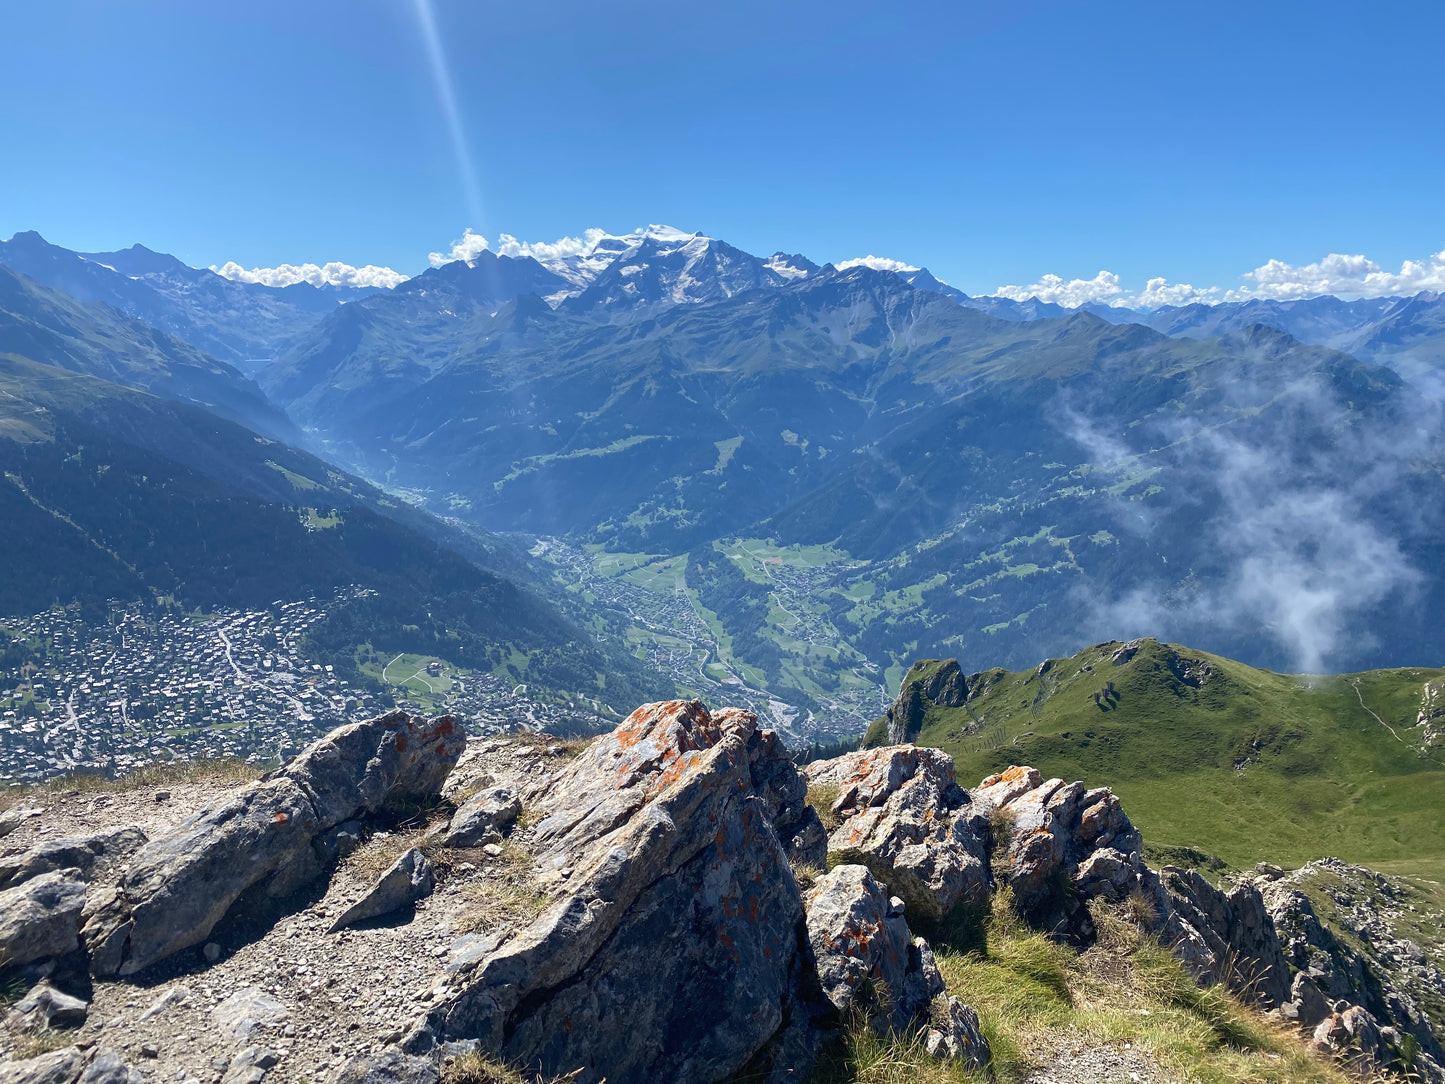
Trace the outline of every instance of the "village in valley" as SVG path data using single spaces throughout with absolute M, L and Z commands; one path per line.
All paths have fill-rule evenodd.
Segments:
M 350 588 L 331 597 L 277 602 L 263 610 L 221 610 L 200 614 L 171 610 L 113 609 L 105 623 L 85 622 L 74 607 L 0 620 L 0 778 L 15 786 L 77 771 L 119 774 L 156 762 L 233 756 L 262 764 L 285 759 L 337 725 L 376 716 L 396 706 L 425 714 L 453 713 L 473 735 L 574 724 L 571 713 L 528 696 L 527 688 L 491 674 L 458 669 L 442 659 L 402 653 L 362 669 L 369 681 L 354 682 L 306 654 L 305 634 L 333 606 L 363 589 Z

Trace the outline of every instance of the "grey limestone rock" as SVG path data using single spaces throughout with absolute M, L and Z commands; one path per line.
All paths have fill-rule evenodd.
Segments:
M 75 868 L 41 874 L 0 893 L 0 966 L 19 966 L 39 959 L 64 955 L 78 948 L 78 932 L 86 898 L 86 886 Z
M 248 987 L 233 993 L 212 1010 L 212 1016 L 217 1026 L 237 1043 L 249 1045 L 254 1033 L 259 1030 L 274 1030 L 284 1024 L 289 1015 L 285 1006 L 257 987 Z
M 955 781 L 952 758 L 938 750 L 901 745 L 850 753 L 836 759 L 807 765 L 803 771 L 810 786 L 837 789 L 830 810 L 840 823 L 828 838 L 828 857 L 834 862 L 864 864 L 883 884 L 906 901 L 913 914 L 937 919 L 961 903 L 981 907 L 988 900 L 988 824 L 986 814 Z
M 66 1047 L 33 1058 L 0 1062 L 0 1084 L 71 1084 L 78 1079 L 86 1067 L 87 1055 L 76 1047 Z
M 462 728 L 448 716 L 429 721 L 398 711 L 369 721 L 340 727 L 310 746 L 292 762 L 215 809 L 202 809 L 143 847 L 131 861 L 116 892 L 88 914 L 83 934 L 96 975 L 132 974 L 183 949 L 201 943 L 244 891 L 280 873 L 284 890 L 292 890 L 310 871 L 321 872 L 312 843 L 318 835 L 355 817 L 423 803 L 435 796 L 466 743 Z
M 7 1017 L 7 1024 L 12 1027 L 27 1030 L 77 1027 L 84 1023 L 88 1010 L 88 1002 L 56 989 L 47 982 L 43 981 L 31 988 L 13 1007 Z
M 822 992 L 838 1012 L 862 1012 L 879 1032 L 906 1031 L 943 990 L 943 982 L 925 941 L 914 942 L 904 919 L 902 901 L 890 898 L 865 866 L 839 864 L 810 890 L 805 901 L 807 931 Z
M 924 1037 L 925 1048 L 932 1057 L 958 1062 L 970 1069 L 980 1071 L 986 1069 L 991 1059 L 989 1044 L 982 1033 L 978 1017 L 974 1010 L 956 997 L 950 996 L 939 1003 L 940 1013 Z
M 127 828 L 89 836 L 46 841 L 18 855 L 0 858 L 0 889 L 11 888 L 40 874 L 63 869 L 77 869 L 82 877 L 88 878 L 99 870 L 128 858 L 146 842 L 145 834 L 138 828 Z
M 404 852 L 378 880 L 376 884 L 333 923 L 331 931 L 392 913 L 430 895 L 435 887 L 434 871 L 431 864 L 419 849 L 412 848 Z
M 528 795 L 528 801 L 549 814 L 534 827 L 538 865 L 557 894 L 551 907 L 471 968 L 459 991 L 443 999 L 403 1045 L 416 1054 L 451 1041 L 477 1040 L 484 1051 L 547 1076 L 573 1072 L 579 1084 L 718 1081 L 736 1072 L 786 1027 L 788 1008 L 798 1001 L 806 964 L 803 904 L 786 852 L 769 816 L 783 800 L 776 781 L 790 779 L 791 764 L 774 763 L 782 747 L 759 734 L 753 714 L 729 709 L 712 714 L 697 700 L 645 705 Z M 570 868 L 565 882 L 551 872 Z
M 396 1050 L 388 1050 L 378 1055 L 352 1058 L 343 1063 L 330 1077 L 330 1084 L 438 1084 L 440 1074 L 436 1063 L 429 1058 L 406 1055 Z
M 521 813 L 522 805 L 517 793 L 510 787 L 493 787 L 482 791 L 464 802 L 453 817 L 442 842 L 447 847 L 474 847 L 501 838 L 511 830 Z

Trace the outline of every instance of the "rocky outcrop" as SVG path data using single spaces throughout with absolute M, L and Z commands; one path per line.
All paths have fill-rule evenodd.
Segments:
M 903 900 L 888 896 L 864 865 L 839 865 L 815 885 L 806 896 L 806 925 L 819 983 L 829 1002 L 842 1014 L 862 1013 L 877 1031 L 905 1033 L 927 1015 L 933 1000 L 944 992 L 944 984 L 927 942 L 912 937 L 905 920 Z
M 1012 891 L 1017 905 L 1032 922 L 1059 935 L 1088 940 L 1093 931 L 1085 902 L 1096 897 L 1118 900 L 1148 888 L 1148 873 L 1140 854 L 1143 841 L 1109 788 L 1086 788 L 1082 782 L 1065 783 L 1059 778 L 1047 780 L 1033 767 L 1017 766 L 983 780 L 972 793 L 973 801 L 990 812 L 995 843 L 994 878 Z
M 1161 938 L 1172 947 L 1199 981 L 1207 984 L 1222 983 L 1268 1008 L 1277 1008 L 1290 1001 L 1292 977 L 1273 921 L 1257 888 L 1244 882 L 1226 890 L 1215 887 L 1196 871 L 1166 866 L 1159 873 L 1165 904 L 1160 930 Z
M 315 743 L 286 766 L 216 809 L 199 811 L 175 829 L 145 845 L 132 859 L 119 885 L 88 907 L 83 935 L 96 975 L 131 974 L 205 939 L 242 893 L 268 878 L 278 877 L 289 889 L 324 870 L 324 854 L 312 845 L 320 834 L 354 817 L 431 802 L 466 744 L 463 731 L 449 716 L 430 721 L 398 712 L 340 728 Z
M 556 899 L 533 923 L 481 960 L 405 1044 L 415 1054 L 444 1041 L 475 1040 L 488 1052 L 543 1073 L 575 1072 L 579 1082 L 715 1081 L 734 1073 L 784 1029 L 790 1008 L 799 998 L 807 957 L 802 898 L 788 862 L 789 839 L 777 831 L 769 814 L 787 799 L 775 782 L 790 779 L 789 764 L 779 762 L 780 747 L 758 732 L 753 714 L 728 709 L 712 716 L 699 701 L 645 705 L 528 796 L 529 803 L 548 812 L 535 828 L 542 881 L 555 887 Z
M 862 864 L 908 904 L 911 914 L 936 920 L 960 904 L 982 907 L 987 901 L 989 882 L 987 863 L 989 833 L 987 815 L 955 781 L 952 758 L 938 750 L 902 745 L 850 753 L 836 759 L 807 765 L 804 770 L 809 787 L 834 796 L 829 811 L 839 824 L 827 839 L 829 862 Z
M 0 967 L 16 967 L 49 957 L 62 956 L 77 949 L 80 923 L 86 900 L 86 887 L 77 869 L 66 869 L 42 874 L 0 893 Z
M 0 858 L 0 890 L 10 888 L 38 875 L 63 869 L 74 869 L 87 880 L 100 870 L 126 860 L 146 842 L 145 834 L 137 828 L 124 828 L 114 831 L 79 837 L 47 841 L 19 854 Z
M 924 717 L 929 706 L 960 707 L 969 699 L 969 686 L 956 659 L 944 660 L 922 660 L 915 662 L 903 679 L 898 697 L 885 715 L 887 745 L 897 745 L 912 742 L 922 728 Z
M 1431 1019 L 1430 1006 L 1445 1006 L 1445 969 L 1400 927 L 1411 918 L 1426 932 L 1439 930 L 1436 921 L 1414 919 L 1424 908 L 1416 908 L 1409 886 L 1385 875 L 1333 859 L 1321 859 L 1288 874 L 1275 867 L 1260 867 L 1252 881 L 1260 890 L 1290 967 L 1295 971 L 1288 1001 L 1282 1007 L 1283 1014 L 1314 1032 L 1321 1049 L 1350 1050 L 1382 1069 L 1409 1064 L 1421 1080 L 1445 1084 L 1445 1054 L 1437 1037 L 1440 1018 Z M 1338 934 L 1319 918 L 1312 895 L 1331 908 Z
M 924 1037 L 925 1048 L 929 1054 L 939 1059 L 958 1062 L 968 1069 L 979 1071 L 987 1069 L 991 1058 L 990 1046 L 983 1034 L 977 1014 L 957 997 L 950 996 L 939 1003 L 941 1011 Z
M 146 1084 L 145 1075 L 127 1065 L 115 1051 L 106 1049 L 83 1051 L 75 1047 L 66 1047 L 34 1058 L 0 1064 L 0 1084 Z
M 335 921 L 331 928 L 333 932 L 344 927 L 394 913 L 430 895 L 435 888 L 435 877 L 432 865 L 419 848 L 410 848 L 397 858 L 393 865 L 382 874 L 374 886 Z

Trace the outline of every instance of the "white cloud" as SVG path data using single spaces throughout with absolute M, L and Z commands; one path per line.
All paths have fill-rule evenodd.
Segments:
M 1044 301 L 1072 308 L 1093 302 L 1111 302 L 1124 292 L 1117 275 L 1102 269 L 1092 280 L 1076 279 L 1066 281 L 1055 274 L 1046 274 L 1036 283 L 1026 286 L 1009 285 L 1000 287 L 993 295 L 1017 301 L 1024 301 L 1032 297 Z
M 468 226 L 461 238 L 454 242 L 449 252 L 431 252 L 427 258 L 432 267 L 439 267 L 458 260 L 471 261 L 476 259 L 482 251 L 488 250 L 490 246 L 486 238 L 476 233 Z
M 1241 289 L 1228 291 L 1227 300 L 1246 300 L 1254 298 L 1291 300 L 1329 294 L 1345 297 L 1411 296 L 1420 292 L 1445 290 L 1445 248 L 1423 260 L 1405 260 L 1398 273 L 1386 272 L 1374 261 L 1362 255 L 1330 254 L 1318 262 L 1300 266 L 1274 259 L 1242 276 L 1246 283 Z
M 497 243 L 497 254 L 515 257 L 529 256 L 541 262 L 562 259 L 573 256 L 586 256 L 592 253 L 600 241 L 611 236 L 599 228 L 589 228 L 579 237 L 564 236 L 553 242 L 524 242 L 509 234 L 500 234 Z M 640 237 L 642 231 L 636 231 L 636 235 Z
M 906 273 L 920 270 L 920 268 L 895 259 L 870 255 L 863 257 L 850 259 L 838 263 L 834 266 L 839 270 L 845 270 L 858 266 L 863 266 L 878 270 Z
M 307 263 L 299 265 L 283 264 L 273 268 L 258 268 L 246 269 L 232 260 L 220 266 L 211 266 L 210 270 L 230 280 L 276 287 L 283 287 L 305 282 L 314 286 L 375 287 L 390 289 L 405 281 L 409 277 L 390 268 L 373 265 L 358 267 L 337 261 L 321 265 Z
M 1254 299 L 1293 300 L 1328 295 L 1350 299 L 1416 295 L 1423 291 L 1445 291 L 1445 249 L 1423 260 L 1404 260 L 1399 272 L 1388 272 L 1364 255 L 1330 254 L 1314 264 L 1296 265 L 1275 259 L 1241 276 L 1244 286 L 1226 290 L 1216 286 L 1198 288 L 1186 283 L 1171 283 L 1164 277 L 1150 278 L 1142 290 L 1126 290 L 1117 274 L 1103 269 L 1093 278 L 1067 280 L 1049 273 L 1030 285 L 1002 285 L 990 295 L 1020 301 L 1033 298 L 1071 308 L 1091 303 L 1103 303 L 1115 307 L 1144 310 L 1198 303 L 1240 302 Z

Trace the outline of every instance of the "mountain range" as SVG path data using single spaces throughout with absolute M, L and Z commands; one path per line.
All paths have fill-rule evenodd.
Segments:
M 699 678 L 736 681 L 847 727 L 860 724 L 917 655 L 954 655 L 1015 668 L 1092 640 L 1156 632 L 1272 668 L 1302 670 L 1433 662 L 1441 634 L 1439 357 L 1445 338 L 1441 298 L 1235 303 L 1141 312 L 969 297 L 921 269 L 814 263 L 799 255 L 754 256 L 714 238 L 655 226 L 563 256 L 481 253 L 432 268 L 390 290 L 356 293 L 237 283 L 137 247 L 120 253 L 71 253 L 24 233 L 0 245 L 0 261 L 56 287 L 111 306 L 243 365 L 209 404 L 261 430 L 261 418 L 237 413 L 262 390 L 313 453 L 430 511 L 480 530 L 562 540 L 591 565 L 541 570 L 648 658 L 671 642 L 653 616 L 680 600 L 701 628 Z

